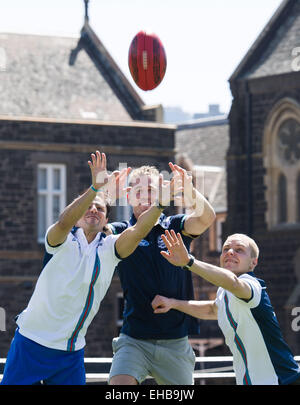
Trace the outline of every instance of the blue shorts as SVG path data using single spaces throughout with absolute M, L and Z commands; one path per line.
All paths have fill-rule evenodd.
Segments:
M 53 385 L 85 385 L 84 353 L 84 349 L 79 350 L 74 352 L 70 352 L 48 348 L 37 343 L 21 335 L 17 329 L 13 338 L 10 349 L 8 353 L 1 385 L 30 385 L 37 384 L 43 381 L 44 384 Z

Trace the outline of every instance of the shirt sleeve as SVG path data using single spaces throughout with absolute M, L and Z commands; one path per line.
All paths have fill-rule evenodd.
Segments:
M 161 224 L 163 227 L 164 228 L 169 230 L 172 229 L 177 233 L 182 231 L 184 226 L 184 222 L 186 215 L 182 214 L 176 214 L 178 215 L 168 216 L 170 217 L 165 217 L 164 221 Z
M 45 237 L 45 246 L 46 252 L 52 255 L 63 249 L 67 246 L 69 242 L 71 237 L 72 237 L 71 233 L 68 234 L 66 239 L 63 243 L 56 246 L 53 246 L 49 245 L 48 240 L 48 234 L 50 230 L 55 224 L 54 224 L 50 226 L 46 232 Z
M 110 263 L 114 266 L 116 266 L 121 260 L 121 259 L 116 250 L 115 244 L 117 239 L 119 238 L 119 235 L 108 235 L 104 240 L 103 245 L 100 245 L 98 248 L 99 255 L 104 257 L 104 260 Z
M 218 308 L 219 308 L 221 297 L 222 291 L 224 291 L 220 286 L 217 290 L 215 301 L 214 301 Z
M 187 215 L 185 214 L 178 214 L 167 218 L 170 218 L 170 228 L 175 230 L 175 232 L 179 232 L 184 236 L 188 238 L 193 239 L 198 238 L 199 235 L 192 235 L 185 233 L 184 228 L 186 218 L 187 220 Z
M 252 293 L 252 294 L 249 300 L 247 300 L 236 297 L 238 300 L 242 300 L 245 304 L 249 306 L 249 308 L 253 308 L 259 305 L 261 299 L 262 287 L 258 280 L 255 278 L 247 274 L 242 274 L 239 278 L 248 283 L 251 289 Z

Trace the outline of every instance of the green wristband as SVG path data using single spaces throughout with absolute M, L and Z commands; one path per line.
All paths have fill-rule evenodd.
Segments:
M 97 189 L 93 187 L 93 186 L 92 184 L 90 188 L 94 191 L 97 192 L 99 192 L 100 189 L 97 190 Z

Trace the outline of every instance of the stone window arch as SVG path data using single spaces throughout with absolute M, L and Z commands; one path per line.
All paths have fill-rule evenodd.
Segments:
M 264 157 L 266 194 L 267 207 L 266 216 L 266 220 L 269 228 L 271 228 L 285 224 L 300 224 L 299 207 L 299 198 L 300 192 L 299 188 L 300 158 L 300 106 L 294 99 L 285 98 L 274 106 L 267 119 L 264 131 L 263 153 Z

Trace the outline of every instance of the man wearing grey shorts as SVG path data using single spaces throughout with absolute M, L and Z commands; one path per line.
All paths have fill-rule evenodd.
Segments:
M 170 167 L 175 177 L 184 183 L 184 198 L 185 206 L 189 206 L 189 215 L 180 214 L 166 217 L 163 213 L 146 238 L 142 240 L 134 253 L 120 263 L 117 268 L 124 294 L 125 304 L 121 333 L 118 338 L 113 339 L 113 349 L 114 355 L 108 383 L 114 385 L 133 385 L 142 383 L 148 375 L 153 377 L 158 384 L 179 385 L 188 385 L 193 384 L 193 374 L 195 363 L 195 355 L 188 341 L 188 334 L 198 334 L 197 322 L 193 318 L 186 314 L 175 310 L 158 316 L 154 313 L 151 304 L 154 297 L 158 294 L 183 300 L 193 299 L 193 288 L 191 274 L 179 267 L 175 267 L 163 258 L 160 252 L 167 249 L 160 237 L 166 229 L 181 233 L 185 246 L 189 248 L 191 241 L 205 231 L 215 219 L 215 214 L 209 203 L 192 185 L 192 179 L 185 170 L 178 166 L 170 163 Z M 129 201 L 134 213 L 129 221 L 111 224 L 112 231 L 117 234 L 134 225 L 138 218 L 157 198 L 156 192 L 159 175 L 157 168 L 146 166 L 132 171 L 129 180 L 129 184 L 132 188 L 129 197 Z

